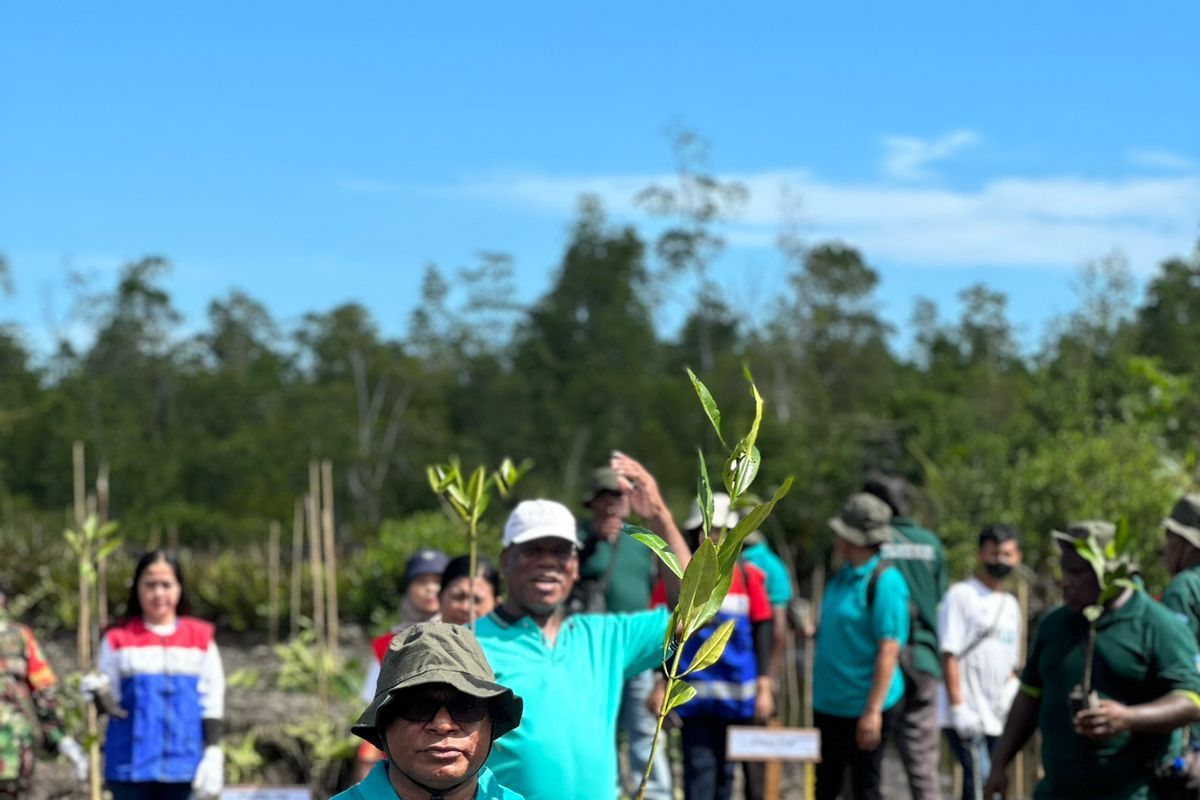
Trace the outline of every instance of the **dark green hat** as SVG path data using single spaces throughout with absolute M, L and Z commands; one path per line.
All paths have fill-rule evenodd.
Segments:
M 381 750 L 385 749 L 378 723 L 388 705 L 397 702 L 396 694 L 410 688 L 431 684 L 447 684 L 469 696 L 490 700 L 493 738 L 498 738 L 518 726 L 522 717 L 523 701 L 508 688 L 496 683 L 494 674 L 475 636 L 467 627 L 438 622 L 429 622 L 415 625 L 395 635 L 382 662 L 374 699 L 351 728 L 351 732 Z
M 1104 547 L 1115 539 L 1116 526 L 1110 522 L 1099 520 L 1088 520 L 1070 523 L 1065 531 L 1054 530 L 1051 535 L 1056 542 L 1074 547 L 1074 542 L 1083 541 L 1092 538 L 1100 547 Z
M 582 496 L 582 503 L 585 507 L 591 505 L 599 495 L 607 493 L 619 495 L 623 494 L 619 474 L 613 469 L 608 466 L 596 468 L 592 473 L 590 490 Z
M 1170 516 L 1163 521 L 1163 525 L 1168 531 L 1181 537 L 1194 547 L 1200 548 L 1200 494 L 1188 494 L 1180 499 L 1173 508 Z
M 894 531 L 889 524 L 892 516 L 892 510 L 887 503 L 872 494 L 864 492 L 852 495 L 838 515 L 827 522 L 837 536 L 855 545 L 870 547 L 881 545 L 893 538 Z

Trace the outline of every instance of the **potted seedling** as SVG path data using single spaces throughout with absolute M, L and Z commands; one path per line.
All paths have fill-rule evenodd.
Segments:
M 1114 601 L 1125 591 L 1137 588 L 1134 579 L 1136 569 L 1134 561 L 1129 551 L 1130 537 L 1127 521 L 1122 518 L 1115 527 L 1105 522 L 1078 523 L 1071 526 L 1071 531 L 1065 535 L 1057 535 L 1061 542 L 1070 539 L 1075 552 L 1092 567 L 1099 586 L 1099 593 L 1095 603 L 1084 608 L 1083 613 L 1088 623 L 1088 635 L 1082 681 L 1071 690 L 1068 700 L 1072 717 L 1083 710 L 1097 708 L 1101 699 L 1093 687 L 1093 680 L 1097 626 L 1101 618 L 1110 611 Z M 1074 535 L 1077 531 L 1086 535 Z

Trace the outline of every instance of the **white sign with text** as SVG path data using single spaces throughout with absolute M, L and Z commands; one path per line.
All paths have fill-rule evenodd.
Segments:
M 743 726 L 730 726 L 727 730 L 727 759 L 733 761 L 786 761 L 815 762 L 820 761 L 820 734 L 817 729 L 795 728 L 774 728 Z

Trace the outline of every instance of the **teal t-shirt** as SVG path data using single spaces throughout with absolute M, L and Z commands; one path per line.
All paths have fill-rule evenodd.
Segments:
M 387 777 L 387 761 L 379 761 L 361 782 L 334 796 L 331 800 L 397 800 L 398 796 Z M 476 800 L 525 800 L 522 796 L 500 785 L 489 769 L 485 766 L 479 771 L 479 786 L 475 796 Z
M 818 712 L 843 717 L 859 717 L 863 712 L 875 669 L 880 640 L 895 640 L 903 647 L 909 636 L 909 592 L 903 577 L 896 567 L 885 569 L 878 577 L 873 605 L 868 609 L 867 588 L 880 556 L 875 556 L 860 567 L 844 566 L 833 576 L 825 591 L 817 635 L 814 667 L 813 707 Z M 897 662 L 883 706 L 886 711 L 900 700 L 904 692 L 903 676 Z
M 629 612 L 647 610 L 650 606 L 651 591 L 658 574 L 658 559 L 652 550 L 630 536 L 627 527 L 623 527 L 618 537 L 615 549 L 617 562 L 613 569 L 605 594 L 607 612 Z M 580 567 L 580 578 L 602 579 L 613 558 L 614 546 L 605 540 L 599 538 L 589 547 L 590 553 Z M 579 533 L 580 541 L 587 543 L 591 535 L 586 524 Z
M 743 548 L 742 555 L 744 560 L 758 567 L 764 573 L 766 580 L 765 586 L 770 604 L 774 607 L 787 606 L 793 598 L 792 586 L 788 571 L 784 563 L 770 548 L 764 540 Z
M 632 613 L 575 615 L 563 621 L 554 645 L 549 646 L 539 627 L 528 617 L 509 623 L 494 612 L 477 622 L 475 633 L 496 675 L 497 682 L 510 688 L 525 701 L 521 725 L 497 741 L 487 765 L 500 781 L 531 800 L 615 800 L 618 772 L 615 742 L 617 722 L 624 681 L 661 662 L 663 643 L 670 614 L 665 608 Z

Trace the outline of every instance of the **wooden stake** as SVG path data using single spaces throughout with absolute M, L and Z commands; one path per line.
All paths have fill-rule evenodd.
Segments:
M 294 504 L 291 568 L 290 583 L 290 605 L 289 628 L 290 637 L 295 637 L 299 631 L 299 623 L 302 612 L 302 576 L 304 525 L 304 501 L 298 497 Z
M 338 654 L 338 634 L 339 630 L 336 561 L 332 462 L 326 458 L 321 464 L 321 478 L 322 490 L 321 517 L 324 546 L 324 559 L 326 582 L 327 640 L 331 655 L 336 659 Z
M 83 441 L 75 441 L 73 445 L 73 481 L 76 530 L 83 542 L 81 561 L 85 564 L 92 562 L 91 542 L 84 533 L 86 511 L 85 454 Z M 79 587 L 79 612 L 77 646 L 80 667 L 85 673 L 94 669 L 91 630 L 91 594 L 88 581 L 80 574 Z M 91 800 L 100 800 L 101 796 L 98 712 L 94 704 L 88 703 L 85 710 L 89 749 L 89 793 Z
M 326 674 L 324 666 L 327 649 L 325 625 L 324 591 L 320 539 L 321 539 L 317 508 L 318 498 L 310 493 L 306 498 L 306 511 L 309 546 L 310 566 L 313 595 L 313 622 L 315 637 L 315 647 L 318 664 L 318 696 L 322 705 L 326 703 L 327 695 Z
M 279 634 L 279 595 L 280 573 L 280 546 L 281 526 L 277 520 L 272 520 L 269 525 L 269 532 L 267 552 L 268 568 L 268 614 L 269 618 L 268 631 L 269 642 L 272 646 L 278 642 Z
M 177 555 L 180 545 L 179 530 L 178 523 L 170 523 L 167 528 L 168 548 Z
M 813 684 L 815 665 L 815 636 L 805 642 L 804 679 L 804 726 L 810 728 L 814 726 L 813 708 Z M 818 564 L 813 571 L 812 582 L 812 597 L 810 603 L 813 617 L 812 621 L 815 626 L 820 619 L 825 580 L 825 568 L 823 564 Z
M 107 461 L 101 461 L 98 470 L 95 486 L 95 491 L 97 515 L 99 524 L 103 525 L 108 521 L 109 501 L 109 466 Z M 98 605 L 97 610 L 98 624 L 99 630 L 105 630 L 108 625 L 108 576 L 107 559 L 99 562 L 97 566 L 97 587 Z

